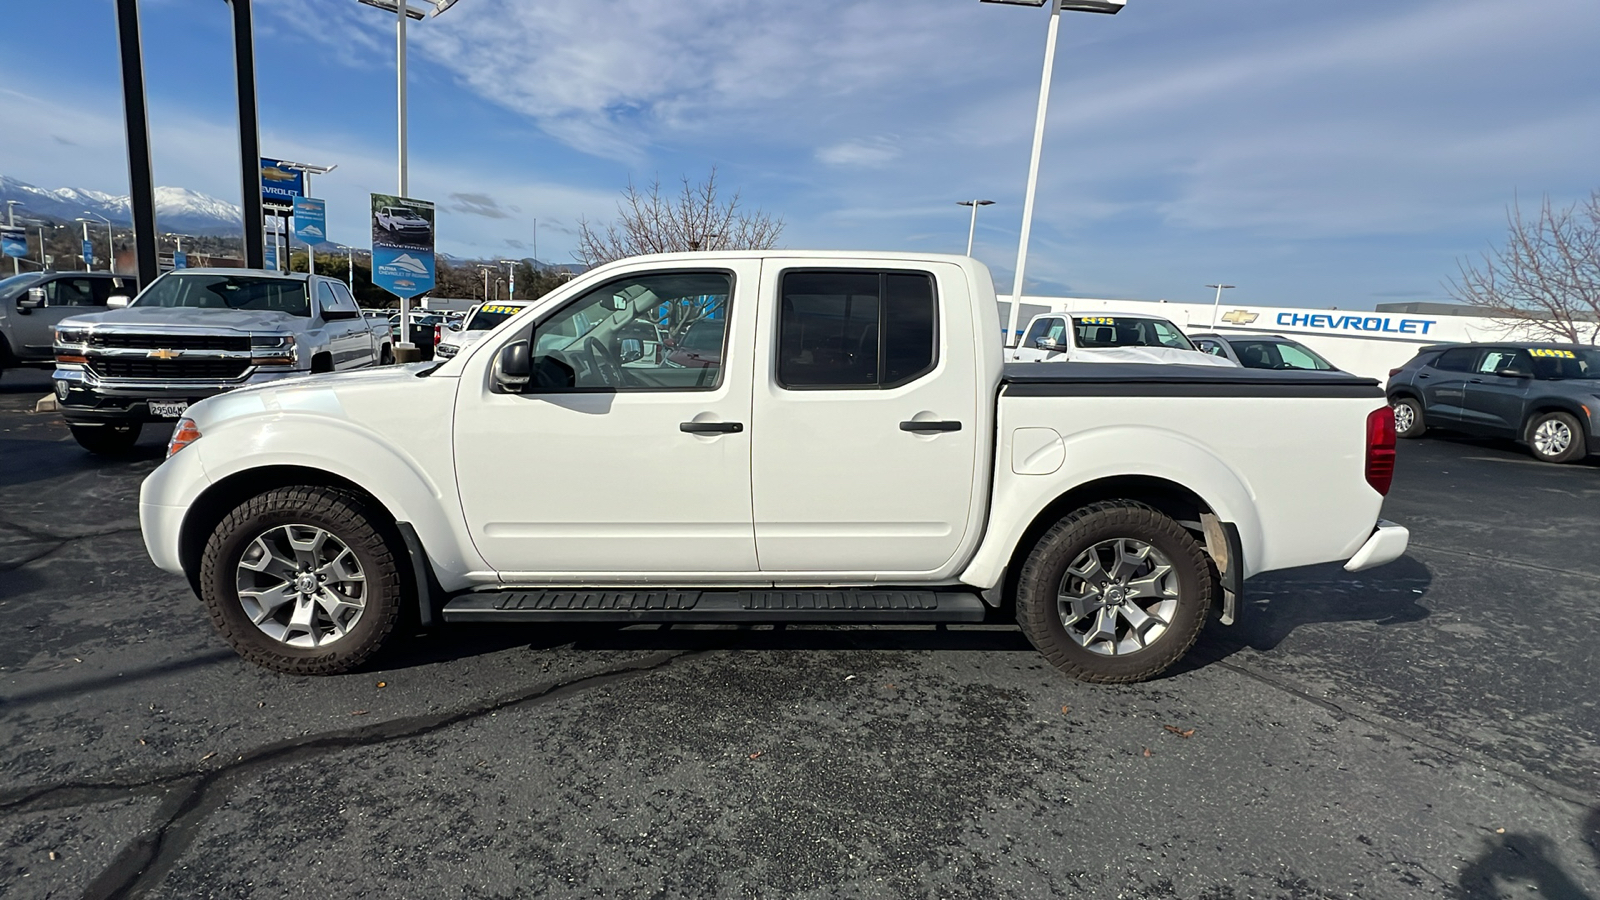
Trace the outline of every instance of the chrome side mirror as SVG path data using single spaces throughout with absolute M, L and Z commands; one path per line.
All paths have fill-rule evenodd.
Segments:
M 31 314 L 32 310 L 41 308 L 46 305 L 46 294 L 43 287 L 34 287 L 28 289 L 25 295 L 17 299 L 16 307 L 20 314 Z
M 107 299 L 107 307 L 113 309 L 129 307 L 132 298 L 124 295 L 113 295 Z

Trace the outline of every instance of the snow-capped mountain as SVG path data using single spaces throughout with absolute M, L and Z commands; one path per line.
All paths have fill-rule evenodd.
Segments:
M 69 187 L 52 190 L 43 189 L 0 174 L 0 204 L 9 199 L 18 201 L 16 212 L 19 218 L 70 221 L 82 217 L 92 219 L 96 213 L 125 228 L 131 226 L 130 197 Z M 173 187 L 155 187 L 157 225 L 160 231 L 200 235 L 239 234 L 243 211 L 237 205 L 183 188 Z

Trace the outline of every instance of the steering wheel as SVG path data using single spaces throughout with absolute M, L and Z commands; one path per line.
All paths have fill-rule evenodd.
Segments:
M 624 382 L 624 374 L 617 360 L 600 340 L 592 337 L 585 340 L 584 349 L 601 381 L 611 387 L 621 387 Z

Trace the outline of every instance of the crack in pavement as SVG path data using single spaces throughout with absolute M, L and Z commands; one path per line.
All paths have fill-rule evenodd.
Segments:
M 1414 730 L 1378 713 L 1357 710 L 1339 702 L 1315 696 L 1306 689 L 1288 680 L 1221 659 L 1212 659 L 1208 663 L 1252 679 L 1264 685 L 1322 708 L 1341 718 L 1353 719 L 1376 729 L 1391 733 L 1445 755 L 1482 768 L 1533 791 L 1570 804 L 1579 810 L 1588 810 L 1593 803 L 1593 797 L 1581 789 L 1527 772 L 1510 768 L 1463 745 Z
M 443 713 L 405 717 L 353 729 L 321 733 L 259 747 L 211 770 L 173 772 L 138 781 L 55 785 L 0 794 L 0 812 L 46 810 L 151 795 L 163 797 L 149 828 L 140 834 L 90 883 L 83 896 L 103 900 L 137 897 L 156 885 L 177 863 L 213 812 L 220 808 L 240 783 L 266 769 L 341 751 L 421 737 L 504 710 L 546 704 L 625 679 L 642 676 L 672 664 L 717 653 L 717 648 L 698 651 L 657 653 L 625 665 L 565 681 L 545 682 L 465 708 Z
M 103 537 L 141 531 L 138 525 L 67 536 L 25 528 L 8 522 L 0 522 L 0 528 L 12 530 L 28 540 L 51 544 L 48 548 L 21 560 L 0 565 L 0 573 L 11 572 L 48 557 L 72 543 L 86 539 Z
M 1413 540 L 1408 547 L 1422 550 L 1466 557 L 1471 559 L 1572 576 L 1590 580 L 1600 581 L 1600 576 L 1591 572 L 1578 571 L 1491 555 L 1456 549 L 1431 546 L 1417 543 Z

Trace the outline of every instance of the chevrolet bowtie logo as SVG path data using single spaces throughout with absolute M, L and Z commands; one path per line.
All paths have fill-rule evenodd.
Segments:
M 177 358 L 182 355 L 182 351 L 162 348 L 149 351 L 147 357 L 163 360 L 171 360 Z
M 1243 310 L 1231 310 L 1220 318 L 1225 322 L 1236 325 L 1246 325 L 1254 322 L 1259 318 L 1259 314 Z

